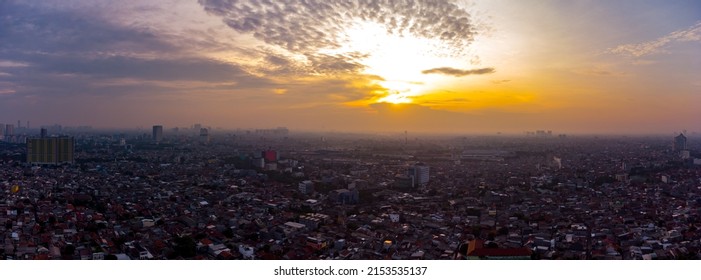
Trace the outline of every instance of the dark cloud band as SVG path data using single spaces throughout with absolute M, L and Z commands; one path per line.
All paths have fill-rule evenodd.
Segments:
M 424 74 L 440 74 L 453 76 L 460 77 L 470 75 L 478 75 L 494 73 L 496 69 L 492 68 L 484 68 L 467 70 L 459 69 L 448 67 L 442 67 L 438 68 L 429 69 L 421 71 Z

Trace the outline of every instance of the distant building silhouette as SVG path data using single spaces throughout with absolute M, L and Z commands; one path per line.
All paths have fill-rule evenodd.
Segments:
M 73 137 L 46 137 L 42 138 L 31 138 L 27 139 L 27 162 L 34 164 L 51 164 L 74 163 L 74 159 L 75 141 Z
M 152 137 L 154 142 L 159 143 L 162 141 L 163 135 L 163 126 L 159 125 L 154 125 L 152 129 Z
M 202 126 L 201 124 L 195 124 L 192 126 L 192 130 L 195 135 L 197 135 L 197 133 L 201 132 Z
M 256 134 L 271 135 L 286 135 L 290 132 L 289 131 L 286 127 L 276 127 L 278 128 L 270 129 L 257 129 L 253 132 Z
M 201 127 L 199 136 L 200 140 L 200 143 L 203 144 L 208 144 L 210 140 L 209 135 L 208 129 L 206 128 L 202 128 Z
M 6 124 L 4 134 L 6 136 L 13 136 L 14 134 L 14 126 L 11 124 Z
M 6 142 L 14 142 L 14 126 L 11 124 L 7 124 L 4 126 L 4 130 L 1 136 L 2 136 L 2 140 L 3 140 Z
M 674 151 L 679 151 L 686 150 L 687 148 L 687 137 L 682 133 L 681 132 L 678 136 L 674 137 L 674 140 L 673 145 Z

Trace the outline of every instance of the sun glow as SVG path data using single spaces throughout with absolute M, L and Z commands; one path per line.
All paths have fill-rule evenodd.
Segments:
M 460 67 L 451 50 L 438 39 L 419 38 L 411 34 L 400 34 L 393 32 L 387 27 L 379 23 L 361 21 L 363 22 L 356 22 L 341 35 L 343 43 L 342 47 L 336 49 L 322 50 L 322 53 L 333 54 L 356 55 L 360 54 L 358 62 L 366 66 L 363 74 L 374 75 L 382 78 L 377 83 L 386 90 L 368 102 L 413 103 L 412 97 L 420 96 L 433 89 L 436 83 L 447 79 L 438 75 L 428 75 L 422 74 L 423 70 L 439 67 L 452 66 Z
M 413 100 L 409 98 L 409 96 L 399 93 L 391 93 L 383 97 L 378 99 L 377 102 L 384 102 L 388 103 L 397 104 L 411 103 L 414 101 Z

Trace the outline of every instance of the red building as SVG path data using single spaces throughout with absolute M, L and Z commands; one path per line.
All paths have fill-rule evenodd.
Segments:
M 262 151 L 262 156 L 265 160 L 267 162 L 273 162 L 277 161 L 278 157 L 277 152 L 273 150 Z

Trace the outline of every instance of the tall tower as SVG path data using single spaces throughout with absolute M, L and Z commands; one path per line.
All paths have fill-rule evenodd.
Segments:
M 162 141 L 163 135 L 163 126 L 161 125 L 154 125 L 152 131 L 152 137 L 154 142 L 159 143 Z
M 10 124 L 4 125 L 5 124 L 0 124 L 0 140 L 6 142 L 11 142 L 11 139 L 10 132 L 8 132 L 7 127 L 8 129 L 11 125 Z
M 204 144 L 208 144 L 210 140 L 208 130 L 207 128 L 201 128 L 200 131 L 200 143 Z
M 429 166 L 426 165 L 422 163 L 420 163 L 413 166 L 409 167 L 407 174 L 409 177 L 413 178 L 413 182 L 415 186 L 424 185 L 428 183 L 429 181 Z
M 682 132 L 678 136 L 674 137 L 673 147 L 674 151 L 679 151 L 686 150 L 687 148 L 687 139 Z

